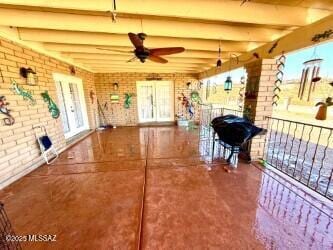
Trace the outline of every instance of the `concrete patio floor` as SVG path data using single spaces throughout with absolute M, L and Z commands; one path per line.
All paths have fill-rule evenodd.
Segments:
M 175 127 L 152 127 L 148 128 L 126 127 L 94 133 L 64 152 L 52 166 L 43 166 L 1 191 L 0 200 L 5 203 L 5 208 L 17 235 L 36 234 L 57 234 L 56 242 L 22 242 L 23 249 L 266 249 L 333 249 L 333 212 L 323 204 L 316 204 L 278 177 L 253 165 L 240 163 L 238 168 L 230 173 L 226 172 L 217 160 L 211 171 L 206 170 L 211 164 L 205 162 L 200 154 L 198 130 L 187 130 Z

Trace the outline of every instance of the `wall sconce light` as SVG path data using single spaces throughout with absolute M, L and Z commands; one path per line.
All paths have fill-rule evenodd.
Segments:
M 224 83 L 224 90 L 228 92 L 232 90 L 232 81 L 231 76 L 228 76 L 225 82 Z
M 27 79 L 27 84 L 30 85 L 36 85 L 36 84 L 38 81 L 37 75 L 35 71 L 33 69 L 29 68 L 27 68 L 21 67 L 20 70 L 20 74 L 23 78 Z
M 119 87 L 119 84 L 117 83 L 113 83 L 113 87 L 114 91 L 117 91 Z
M 188 82 L 186 83 L 187 89 L 190 89 L 192 84 L 191 82 Z

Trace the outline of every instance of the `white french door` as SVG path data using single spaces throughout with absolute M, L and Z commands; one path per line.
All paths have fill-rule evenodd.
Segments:
M 66 139 L 71 137 L 85 130 L 89 129 L 87 113 L 84 95 L 82 80 L 78 78 L 71 76 L 55 73 L 53 75 L 56 85 L 59 103 L 59 107 L 61 115 L 62 123 L 65 136 Z
M 149 122 L 153 122 L 174 121 L 174 87 L 172 81 L 137 81 L 137 92 L 139 123 Z

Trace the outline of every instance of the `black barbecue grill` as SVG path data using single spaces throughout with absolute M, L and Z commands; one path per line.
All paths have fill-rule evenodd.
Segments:
M 227 115 L 223 116 L 217 117 L 211 121 L 211 125 L 214 129 L 213 138 L 213 145 L 212 160 L 214 156 L 215 141 L 218 141 L 219 145 L 223 148 L 223 158 L 228 162 L 226 163 L 231 164 L 236 167 L 238 162 L 238 154 L 243 146 L 247 143 L 254 137 L 261 134 L 265 134 L 266 130 L 258 127 L 254 125 L 246 118 L 239 117 L 234 115 Z M 215 137 L 217 133 L 218 138 Z

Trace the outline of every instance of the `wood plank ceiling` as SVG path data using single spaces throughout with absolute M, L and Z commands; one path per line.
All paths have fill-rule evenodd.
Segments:
M 222 49 L 222 59 L 228 59 L 231 54 L 241 54 L 286 35 L 299 27 L 305 26 L 317 21 L 331 14 L 333 10 L 333 0 L 255 0 L 247 1 L 223 0 L 117 0 L 117 21 L 113 23 L 111 18 L 112 0 L 84 0 L 74 1 L 54 0 L 50 1 L 42 0 L 6 0 L 0 2 L 0 25 L 15 30 L 21 40 L 36 43 L 41 43 L 46 50 L 59 52 L 64 57 L 69 58 L 95 72 L 201 72 L 214 66 L 217 59 L 219 43 Z M 181 46 L 185 48 L 185 52 L 165 57 L 170 63 L 160 64 L 148 61 L 143 64 L 138 61 L 126 63 L 134 55 L 125 52 L 134 50 L 127 36 L 127 32 L 145 32 L 148 36 L 144 43 L 147 48 Z M 98 48 L 107 48 L 120 51 L 105 51 Z

